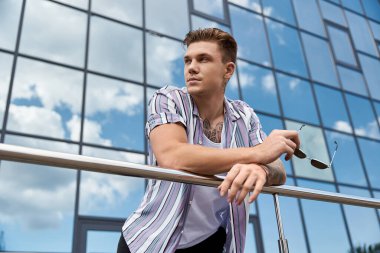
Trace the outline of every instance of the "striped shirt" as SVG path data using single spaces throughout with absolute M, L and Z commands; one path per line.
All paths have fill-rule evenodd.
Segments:
M 129 216 L 122 229 L 124 237 L 131 252 L 136 253 L 146 252 L 151 253 L 173 253 L 178 246 L 193 195 L 192 185 L 160 180 L 149 180 L 144 197 L 138 209 Z M 169 123 L 181 123 L 185 126 L 188 143 L 203 145 L 203 127 L 197 107 L 186 88 L 180 88 L 166 86 L 155 93 L 150 101 L 146 131 L 148 139 L 151 131 L 157 126 Z M 266 136 L 257 117 L 252 108 L 242 101 L 225 99 L 224 104 L 225 108 L 224 127 L 224 133 L 222 139 L 222 148 L 251 147 L 261 143 Z M 242 204 L 238 205 L 234 202 L 230 204 L 229 212 L 222 226 L 226 229 L 227 237 L 223 252 L 236 253 L 243 253 L 249 214 L 249 208 L 248 197 Z M 157 162 L 149 144 L 149 164 L 156 166 Z

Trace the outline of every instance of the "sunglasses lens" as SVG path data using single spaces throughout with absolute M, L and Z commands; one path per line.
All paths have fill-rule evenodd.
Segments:
M 315 167 L 319 169 L 325 169 L 329 167 L 328 165 L 320 161 L 313 159 L 311 160 L 311 164 Z
M 294 155 L 298 157 L 299 158 L 303 159 L 307 157 L 305 153 L 301 150 L 297 148 L 294 150 Z

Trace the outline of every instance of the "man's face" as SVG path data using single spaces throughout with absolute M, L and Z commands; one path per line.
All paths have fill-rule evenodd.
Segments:
M 216 92 L 220 92 L 224 93 L 224 89 L 226 81 L 227 66 L 228 64 L 223 63 L 221 50 L 216 42 L 201 41 L 192 43 L 188 46 L 184 59 L 184 75 L 188 91 L 191 95 L 198 96 L 210 95 Z

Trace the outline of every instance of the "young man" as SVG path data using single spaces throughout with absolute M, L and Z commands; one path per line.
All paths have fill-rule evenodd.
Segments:
M 161 167 L 185 170 L 203 175 L 228 174 L 218 189 L 213 188 L 158 180 L 150 180 L 143 200 L 139 207 L 126 221 L 123 227 L 118 252 L 163 252 L 167 253 L 178 252 L 226 252 L 243 253 L 244 247 L 249 204 L 256 199 L 264 185 L 283 184 L 287 176 L 279 157 L 284 153 L 287 160 L 291 158 L 295 148 L 300 145 L 297 131 L 275 130 L 267 137 L 262 130 L 260 122 L 253 110 L 245 102 L 228 100 L 224 96 L 226 86 L 236 67 L 237 44 L 231 35 L 219 29 L 209 28 L 189 32 L 183 41 L 187 48 L 184 58 L 184 73 L 186 88 L 165 87 L 156 92 L 150 101 L 148 120 L 146 128 L 150 146 L 150 163 Z M 253 189 L 252 195 L 247 194 Z

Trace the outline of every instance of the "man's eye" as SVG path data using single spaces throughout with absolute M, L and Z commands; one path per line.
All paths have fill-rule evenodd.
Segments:
M 207 62 L 208 60 L 208 58 L 207 57 L 203 57 L 202 59 L 201 57 L 201 62 Z

